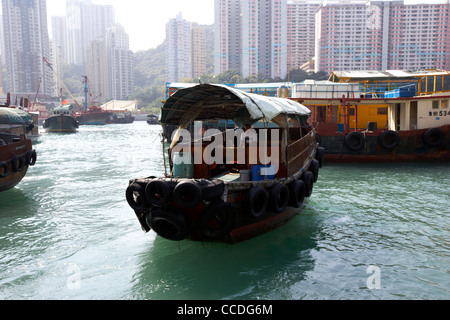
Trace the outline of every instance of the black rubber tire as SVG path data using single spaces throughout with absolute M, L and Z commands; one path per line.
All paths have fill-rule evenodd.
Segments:
M 393 150 L 394 149 L 399 145 L 400 141 L 400 137 L 398 133 L 394 131 L 390 130 L 388 130 L 381 133 L 378 139 L 379 144 L 384 148 L 389 150 Z
M 11 163 L 12 167 L 12 170 L 17 173 L 22 172 L 25 166 L 25 159 L 22 157 L 17 156 L 13 158 Z
M 319 163 L 317 160 L 313 160 L 311 163 L 310 168 L 309 166 L 309 171 L 313 173 L 313 178 L 314 176 L 313 182 L 316 183 L 318 181 L 319 173 L 320 164 Z
M 284 211 L 285 210 L 289 203 L 289 196 L 290 198 L 289 189 L 285 184 L 276 184 L 271 187 L 271 188 L 269 192 L 269 201 L 268 205 L 270 210 L 275 213 L 280 213 Z
M 268 204 L 268 196 L 267 192 L 263 187 L 255 186 L 250 189 L 245 198 L 244 203 L 244 208 L 248 216 L 252 218 L 258 218 L 262 216 L 266 211 Z
M 148 203 L 145 197 L 145 192 L 144 188 L 140 185 L 136 183 L 132 183 L 126 190 L 126 197 L 127 201 L 131 208 L 137 211 L 141 211 L 145 210 L 148 205 Z
M 172 189 L 166 181 L 158 179 L 150 181 L 147 185 L 145 189 L 145 194 L 147 199 L 150 204 L 156 207 L 160 207 L 164 205 L 169 202 L 172 193 Z
M 306 189 L 305 195 L 306 197 L 310 197 L 312 195 L 313 189 L 314 180 L 314 176 L 312 172 L 306 171 L 308 172 L 304 172 L 302 179 L 305 185 L 305 191 Z
M 444 142 L 445 138 L 445 134 L 441 128 L 431 128 L 424 134 L 423 139 L 423 140 L 425 144 L 432 147 L 436 147 L 440 145 Z
M 26 165 L 33 166 L 34 166 L 37 160 L 37 154 L 35 150 L 29 150 L 26 156 Z
M 365 138 L 363 134 L 359 132 L 355 131 L 354 132 L 350 132 L 345 138 L 345 144 L 350 150 L 354 151 L 358 151 L 362 149 L 365 145 Z
M 4 173 L 0 173 L 0 178 L 4 178 L 8 176 L 9 172 L 9 166 L 4 162 L 0 162 L 0 171 L 2 167 L 3 168 L 2 172 Z
M 319 163 L 319 168 L 322 168 L 324 164 L 325 158 L 325 148 L 321 147 L 318 147 L 316 154 L 316 159 Z
M 172 210 L 165 211 L 159 210 L 154 210 L 149 217 L 150 228 L 154 231 L 160 236 L 166 239 L 174 241 L 181 241 L 186 239 L 190 234 L 190 224 L 185 215 L 179 212 Z
M 180 206 L 184 208 L 192 208 L 196 206 L 202 199 L 202 191 L 200 187 L 199 187 L 197 183 L 191 180 L 186 180 L 178 183 L 173 192 L 173 198 L 176 203 Z
M 210 180 L 202 179 L 198 181 L 198 184 L 201 189 L 202 193 L 202 199 L 206 201 L 218 199 L 223 195 L 225 188 L 225 184 L 222 180 L 214 179 Z
M 229 203 L 218 201 L 210 204 L 202 214 L 198 222 L 198 230 L 201 237 L 212 240 L 222 238 L 229 234 L 229 233 L 235 225 L 237 215 L 237 211 L 235 207 Z
M 297 208 L 301 207 L 301 206 L 304 202 L 306 195 L 306 187 L 305 183 L 301 180 L 297 180 L 293 182 L 292 182 L 290 186 L 290 201 L 289 203 L 292 207 Z

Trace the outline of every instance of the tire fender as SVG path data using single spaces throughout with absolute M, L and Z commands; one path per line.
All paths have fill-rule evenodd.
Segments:
M 288 187 L 284 184 L 276 184 L 270 189 L 269 194 L 269 207 L 272 212 L 279 213 L 283 212 L 286 208 L 289 202 L 289 196 L 290 196 Z
M 244 207 L 248 215 L 253 218 L 258 218 L 262 216 L 266 211 L 268 204 L 268 196 L 267 191 L 263 188 L 259 186 L 255 186 L 250 189 L 245 198 L 244 203 Z

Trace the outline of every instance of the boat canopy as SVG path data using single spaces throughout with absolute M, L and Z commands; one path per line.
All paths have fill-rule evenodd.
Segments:
M 0 124 L 7 125 L 22 125 L 20 126 L 33 124 L 33 121 L 30 115 L 24 111 L 16 108 L 2 107 L 0 107 Z
M 209 84 L 202 84 L 195 86 L 181 89 L 168 98 L 161 111 L 160 123 L 164 126 L 169 125 L 176 125 L 181 128 L 185 128 L 194 120 L 200 121 L 215 120 L 233 120 L 237 125 L 242 127 L 247 124 L 253 124 L 261 120 L 278 123 L 277 117 L 286 115 L 305 123 L 311 114 L 310 110 L 304 106 L 294 101 L 287 99 L 271 97 L 249 93 L 225 85 Z

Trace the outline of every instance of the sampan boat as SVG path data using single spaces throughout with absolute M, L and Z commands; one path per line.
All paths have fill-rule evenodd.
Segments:
M 189 239 L 193 241 L 237 243 L 260 235 L 290 222 L 304 207 L 305 198 L 310 197 L 324 159 L 324 149 L 318 147 L 315 130 L 308 124 L 311 113 L 306 107 L 292 100 L 268 97 L 244 92 L 224 85 L 201 84 L 197 86 L 179 90 L 167 100 L 161 111 L 160 123 L 165 134 L 166 127 L 175 125 L 179 128 L 174 132 L 165 162 L 165 177 L 152 177 L 132 179 L 126 191 L 126 198 L 145 232 L 152 230 L 162 237 L 175 241 Z M 202 123 L 215 120 L 233 121 L 236 129 L 212 129 L 204 132 Z

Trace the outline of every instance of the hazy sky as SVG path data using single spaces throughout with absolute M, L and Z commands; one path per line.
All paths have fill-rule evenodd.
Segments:
M 130 36 L 130 49 L 134 51 L 143 50 L 154 48 L 162 43 L 165 38 L 165 26 L 169 19 L 175 18 L 178 12 L 182 12 L 183 18 L 187 21 L 210 25 L 214 23 L 214 0 L 93 0 L 93 3 L 104 5 L 114 5 L 116 21 L 125 28 L 125 32 Z M 66 16 L 66 0 L 47 0 L 47 4 L 48 16 Z M 424 3 L 441 3 L 445 0 L 405 0 L 405 4 Z M 51 24 L 49 24 L 49 33 L 51 29 Z
M 125 28 L 125 32 L 130 36 L 130 49 L 134 51 L 143 50 L 154 48 L 162 43 L 165 38 L 165 25 L 171 19 L 176 18 L 177 13 L 181 12 L 184 19 L 191 22 L 196 22 L 209 25 L 214 23 L 214 0 L 135 0 L 93 0 L 93 3 L 104 5 L 113 5 L 115 9 L 115 14 L 116 22 L 121 24 Z M 66 16 L 66 0 L 47 0 L 47 5 L 48 17 L 55 16 Z M 49 33 L 51 29 L 51 25 L 49 25 Z

